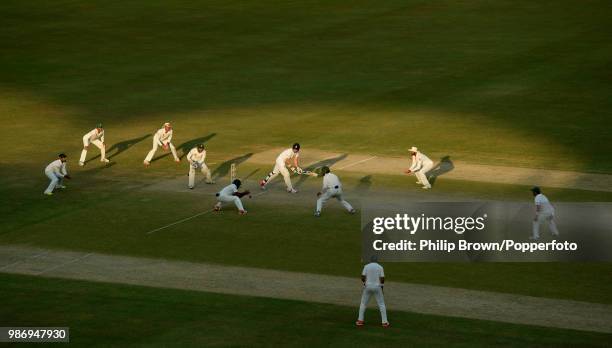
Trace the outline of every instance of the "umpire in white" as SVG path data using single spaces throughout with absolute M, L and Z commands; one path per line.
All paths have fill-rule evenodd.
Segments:
M 377 302 L 381 314 L 382 326 L 385 328 L 389 327 L 390 325 L 387 319 L 386 308 L 384 300 L 383 290 L 385 278 L 383 267 L 377 263 L 378 259 L 377 256 L 372 256 L 369 263 L 364 266 L 361 276 L 361 280 L 363 284 L 363 290 L 358 319 L 355 324 L 359 327 L 364 325 L 364 317 L 366 308 L 371 296 L 374 296 Z

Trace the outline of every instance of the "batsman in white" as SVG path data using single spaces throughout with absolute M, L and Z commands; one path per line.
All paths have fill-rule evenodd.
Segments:
M 291 180 L 289 171 L 286 165 L 293 165 L 296 169 L 296 174 L 302 174 L 303 170 L 299 167 L 299 159 L 300 143 L 294 143 L 292 147 L 283 151 L 277 158 L 273 171 L 268 174 L 260 183 L 261 189 L 265 189 L 266 185 L 280 173 L 283 177 L 287 188 L 287 192 L 292 193 L 297 193 L 297 191 L 293 188 Z
M 371 262 L 364 266 L 361 276 L 361 278 L 363 285 L 363 290 L 358 319 L 355 324 L 359 327 L 364 325 L 364 317 L 367 306 L 371 296 L 374 296 L 377 302 L 381 314 L 382 326 L 386 328 L 390 326 L 387 318 L 386 309 L 383 292 L 385 277 L 383 267 L 377 263 L 378 260 L 376 256 L 372 256 L 370 260 Z
M 89 145 L 92 144 L 100 149 L 101 156 L 100 161 L 106 163 L 110 161 L 106 158 L 105 137 L 105 132 L 102 123 L 98 123 L 95 128 L 83 136 L 83 149 L 80 156 L 79 165 L 84 167 L 87 153 Z
M 545 221 L 548 223 L 549 229 L 553 236 L 559 236 L 559 232 L 555 223 L 554 218 L 555 211 L 553 207 L 546 196 L 541 193 L 541 189 L 536 186 L 531 189 L 532 192 L 535 198 L 534 199 L 536 207 L 535 216 L 532 225 L 532 236 L 529 238 L 533 240 L 538 240 L 540 236 L 539 233 L 540 224 Z
M 212 179 L 210 170 L 205 163 L 206 153 L 205 149 L 204 144 L 198 144 L 197 146 L 190 150 L 186 157 L 190 165 L 189 172 L 189 183 L 188 185 L 189 189 L 193 189 L 195 184 L 195 178 L 196 170 L 200 169 L 202 173 L 206 176 L 206 184 L 214 184 L 214 181 Z
M 50 183 L 47 188 L 44 192 L 45 195 L 53 195 L 54 188 L 58 188 L 63 189 L 67 187 L 63 183 L 63 178 L 68 179 L 72 178 L 68 175 L 66 166 L 67 156 L 63 153 L 58 155 L 59 158 L 48 164 L 44 171 L 45 175 L 50 179 Z
M 413 173 L 417 178 L 417 184 L 422 184 L 424 189 L 430 189 L 431 185 L 428 180 L 426 175 L 428 171 L 432 169 L 434 165 L 433 161 L 424 154 L 418 151 L 417 147 L 412 146 L 410 150 L 412 163 L 410 168 L 404 173 L 409 174 Z
M 343 194 L 342 185 L 339 179 L 335 174 L 331 173 L 329 167 L 323 166 L 321 169 L 321 175 L 323 175 L 323 183 L 322 190 L 317 193 L 318 199 L 316 205 L 315 217 L 319 217 L 323 206 L 330 198 L 335 198 L 346 208 L 349 213 L 354 214 L 355 210 L 350 203 L 343 199 Z
M 144 161 L 144 166 L 149 166 L 152 159 L 157 150 L 160 146 L 166 151 L 170 149 L 174 158 L 175 162 L 180 162 L 180 158 L 178 156 L 175 148 L 172 142 L 173 130 L 171 124 L 167 121 L 155 134 L 153 138 L 153 146 L 146 157 Z
M 241 181 L 239 179 L 235 179 L 231 184 L 225 187 L 219 192 L 216 194 L 217 198 L 217 202 L 214 207 L 214 211 L 220 211 L 222 207 L 223 203 L 234 203 L 238 210 L 240 215 L 244 215 L 248 212 L 244 208 L 242 204 L 241 197 L 246 195 L 250 195 L 250 192 L 247 190 L 243 192 L 239 192 L 238 190 L 241 185 Z

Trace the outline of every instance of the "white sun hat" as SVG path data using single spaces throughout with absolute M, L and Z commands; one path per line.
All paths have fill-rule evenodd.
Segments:
M 418 152 L 418 151 L 417 147 L 413 146 L 409 149 L 409 152 Z

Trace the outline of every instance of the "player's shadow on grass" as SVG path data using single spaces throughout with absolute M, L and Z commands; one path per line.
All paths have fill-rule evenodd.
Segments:
M 247 154 L 237 157 L 236 157 L 224 162 L 212 172 L 212 176 L 215 180 L 222 177 L 227 176 L 230 171 L 231 165 L 233 162 L 237 165 L 249 159 L 253 154 L 254 153 L 247 153 Z
M 451 159 L 449 155 L 448 155 L 441 158 L 439 162 L 427 173 L 429 182 L 433 186 L 438 177 L 447 173 L 454 169 L 454 164 Z
M 179 145 L 177 148 L 177 151 L 182 151 L 178 158 L 182 159 L 186 156 L 191 149 L 195 147 L 200 143 L 205 144 L 211 139 L 216 136 L 216 133 L 212 133 L 208 135 L 203 137 L 196 138 Z
M 150 134 L 146 134 L 140 137 L 127 140 L 114 144 L 106 151 L 107 157 L 109 160 L 117 156 L 131 147 L 136 144 L 142 141 L 151 135 Z M 100 158 L 100 153 L 84 162 L 87 163 Z M 93 148 L 97 149 L 94 145 Z M 91 150 L 92 145 L 90 145 Z
M 316 171 L 320 169 L 321 167 L 326 166 L 331 167 L 336 163 L 344 159 L 349 155 L 347 154 L 341 154 L 339 156 L 327 159 L 311 164 L 304 168 L 304 170 L 309 171 Z M 299 179 L 298 180 L 294 185 L 295 187 L 299 187 L 309 176 L 304 175 L 300 175 Z
M 200 143 L 205 143 L 216 135 L 216 133 L 211 133 L 209 135 L 190 140 L 179 145 L 175 147 L 177 152 L 178 159 L 183 159 L 191 149 Z M 171 151 L 167 149 L 167 152 L 151 160 L 151 162 L 154 162 L 171 155 Z
M 355 190 L 359 193 L 366 193 L 370 190 L 372 183 L 371 178 L 372 180 L 372 175 L 368 175 L 361 178 L 355 188 Z

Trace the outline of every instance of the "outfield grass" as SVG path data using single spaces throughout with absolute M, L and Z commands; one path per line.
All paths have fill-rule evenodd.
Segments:
M 362 346 L 417 345 L 436 346 L 447 345 L 468 347 L 481 346 L 608 346 L 612 339 L 612 335 L 510 324 L 389 311 L 392 328 L 383 330 L 378 324 L 379 318 L 377 310 L 369 310 L 366 314 L 367 326 L 359 329 L 354 326 L 357 308 L 292 301 L 226 295 L 198 292 L 10 275 L 2 274 L 1 279 L 0 296 L 12 299 L 0 307 L 0 325 L 5 326 L 70 326 L 71 344 L 79 346 L 140 345 L 193 347 L 202 346 Z
M 3 53 L 0 57 L 0 116 L 6 131 L 0 142 L 3 165 L 29 163 L 41 166 L 60 150 L 77 155 L 81 136 L 99 120 L 107 124 L 109 145 L 153 132 L 165 120 L 175 121 L 177 143 L 217 133 L 211 144 L 217 153 L 246 152 L 260 147 L 283 146 L 298 141 L 311 148 L 402 156 L 409 146 L 417 144 L 434 157 L 449 155 L 470 162 L 587 171 L 612 172 L 610 118 L 612 82 L 608 79 L 612 9 L 608 1 L 436 1 L 359 1 L 349 4 L 339 1 L 275 2 L 209 1 L 132 1 L 128 3 L 6 0 L 1 3 Z M 139 143 L 135 164 L 143 159 L 149 140 Z
M 26 188 L 9 183 L 1 185 L 0 194 L 16 203 L 2 207 L 6 219 L 0 234 L 0 244 L 24 244 L 43 247 L 90 251 L 105 253 L 163 258 L 335 275 L 354 276 L 360 272 L 361 240 L 359 216 L 349 216 L 333 203 L 319 220 L 311 216 L 315 199 L 305 192 L 288 197 L 288 201 L 278 202 L 265 195 L 245 202 L 250 215 L 240 218 L 230 206 L 222 215 L 208 214 L 150 235 L 145 232 L 209 209 L 215 201 L 212 195 L 203 195 L 197 190 L 207 188 L 199 185 L 195 192 L 168 192 L 143 189 L 145 185 L 171 179 L 163 178 L 148 182 L 144 180 L 139 183 L 101 180 L 98 174 L 90 175 L 84 171 L 79 181 L 73 181 L 67 190 L 47 199 L 42 199 L 39 187 L 44 181 Z M 612 266 L 608 263 L 546 263 L 540 264 L 520 263 L 464 264 L 390 263 L 385 265 L 390 280 L 523 294 L 544 297 L 572 299 L 612 304 Z M 556 201 L 561 199 L 578 200 L 609 199 L 609 194 L 566 190 L 560 190 L 549 196 Z M 474 194 L 508 194 L 511 198 L 529 194 L 526 187 L 515 187 L 511 185 L 490 185 L 486 191 Z M 382 177 L 380 187 L 375 176 L 371 191 L 399 186 L 393 177 Z M 440 189 L 450 197 L 466 197 L 460 182 Z M 359 197 L 353 188 L 359 184 L 359 177 L 347 176 L 345 182 L 350 197 Z M 304 183 L 306 190 L 319 181 L 312 179 Z M 440 178 L 439 186 L 448 185 Z M 282 187 L 270 188 L 282 191 Z

